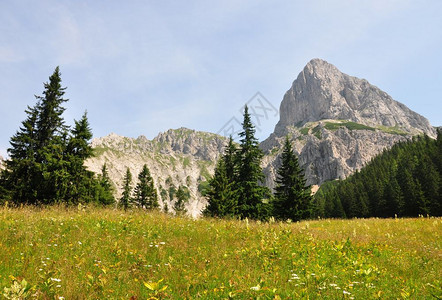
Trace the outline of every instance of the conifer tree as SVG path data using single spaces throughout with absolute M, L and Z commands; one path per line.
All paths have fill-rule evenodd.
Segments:
M 273 206 L 274 216 L 279 219 L 290 219 L 296 221 L 311 217 L 312 205 L 311 189 L 310 186 L 306 186 L 306 180 L 298 162 L 298 159 L 292 148 L 291 144 L 287 136 L 286 138 L 283 151 L 281 158 L 281 165 L 277 172 L 276 185 Z
M 188 201 L 190 198 L 190 193 L 187 187 L 185 186 L 181 186 L 181 184 L 176 192 L 176 197 L 177 199 L 174 204 L 174 208 L 176 215 L 184 215 L 187 211 L 185 207 L 185 204 L 189 202 Z
M 225 161 L 222 157 L 218 162 L 216 167 L 214 176 L 210 179 L 209 184 L 209 188 L 206 194 L 208 201 L 208 205 L 205 209 L 203 213 L 205 216 L 218 217 L 232 216 L 236 215 L 237 205 L 237 199 L 235 193 L 234 186 L 234 182 L 230 181 L 227 175 L 227 170 Z
M 216 217 L 233 216 L 237 214 L 237 198 L 235 190 L 236 162 L 236 152 L 237 150 L 232 137 L 230 136 L 228 145 L 225 150 L 223 155 L 219 160 L 215 169 L 214 175 L 209 182 L 209 187 L 206 192 L 206 196 L 208 200 L 208 205 L 202 214 L 209 216 Z
M 132 189 L 132 185 L 131 187 L 132 181 L 132 175 L 129 168 L 126 168 L 126 173 L 123 179 L 123 192 L 119 202 L 119 206 L 126 210 L 129 208 L 131 199 Z
M 247 106 L 245 106 L 244 113 L 244 120 L 242 124 L 243 131 L 239 133 L 240 137 L 240 146 L 237 152 L 236 162 L 238 167 L 235 183 L 235 188 L 238 199 L 238 213 L 241 218 L 264 219 L 268 217 L 270 208 L 269 204 L 262 201 L 268 201 L 271 195 L 270 191 L 267 187 L 263 186 L 264 176 L 261 166 L 261 161 L 264 155 L 258 145 L 258 140 L 254 137 L 255 131 Z
M 142 170 L 138 176 L 138 182 L 135 188 L 135 194 L 133 202 L 140 207 L 145 208 L 150 210 L 159 207 L 158 198 L 157 192 L 154 186 L 153 178 L 151 177 L 150 172 L 146 164 L 145 163 Z
M 38 170 L 36 160 L 36 124 L 38 113 L 37 108 L 28 106 L 28 109 L 25 111 L 27 115 L 27 119 L 22 122 L 22 126 L 10 140 L 11 147 L 8 150 L 9 158 L 6 162 L 6 168 L 2 173 L 2 179 L 4 188 L 10 196 L 12 201 L 16 203 L 23 203 L 34 204 L 37 202 L 36 195 L 36 190 L 37 188 L 35 180 Z
M 109 205 L 115 203 L 115 199 L 113 193 L 113 189 L 109 175 L 107 169 L 107 165 L 103 164 L 101 172 L 101 175 L 99 176 L 96 191 L 96 201 L 101 204 L 105 205 Z
M 90 139 L 92 138 L 92 134 L 87 117 L 87 113 L 86 111 L 79 121 L 75 121 L 75 125 L 71 132 L 67 148 L 67 159 L 70 165 L 69 170 L 71 181 L 68 198 L 71 203 L 78 203 L 79 201 L 88 202 L 92 199 L 91 189 L 92 190 L 91 186 L 93 179 L 93 173 L 87 170 L 84 164 L 85 160 L 93 156 L 93 150 L 89 143 Z

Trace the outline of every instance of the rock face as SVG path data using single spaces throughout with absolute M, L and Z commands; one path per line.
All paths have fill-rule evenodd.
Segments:
M 364 165 L 373 157 L 384 149 L 390 147 L 395 143 L 415 135 L 424 133 L 434 138 L 437 134 L 427 119 L 412 111 L 404 105 L 394 100 L 387 94 L 363 79 L 352 77 L 341 72 L 334 66 L 321 59 L 313 59 L 306 66 L 285 94 L 280 107 L 280 120 L 276 126 L 273 134 L 260 145 L 268 155 L 265 161 L 265 172 L 267 176 L 267 184 L 272 188 L 278 161 L 279 153 L 285 136 L 289 135 L 299 155 L 299 160 L 305 171 L 309 184 L 320 184 L 325 181 L 346 177 Z
M 276 126 L 275 133 L 281 135 L 288 126 L 302 125 L 306 123 L 325 119 L 346 120 L 370 126 L 378 126 L 395 127 L 403 131 L 416 134 L 425 133 L 431 137 L 435 137 L 435 131 L 427 119 L 412 111 L 404 105 L 394 100 L 386 93 L 372 85 L 368 81 L 347 75 L 341 72 L 334 66 L 321 59 L 313 59 L 304 68 L 285 95 L 280 107 L 280 120 Z
M 161 201 L 159 201 L 162 208 L 166 203 L 170 209 L 175 201 L 170 198 L 170 192 L 182 185 L 187 186 L 190 192 L 191 198 L 186 207 L 189 214 L 195 217 L 199 215 L 207 202 L 199 191 L 204 183 L 213 172 L 217 160 L 227 142 L 225 138 L 212 133 L 200 132 L 184 128 L 163 132 L 152 140 L 148 140 L 145 136 L 141 136 L 136 139 L 124 137 L 114 134 L 101 138 L 94 139 L 92 143 L 96 156 L 86 161 L 88 169 L 97 173 L 101 172 L 102 165 L 106 163 L 110 177 L 114 184 L 117 194 L 117 200 L 121 197 L 122 184 L 127 166 L 131 171 L 133 178 L 133 187 L 136 183 L 138 175 L 145 163 L 148 167 L 155 183 Z

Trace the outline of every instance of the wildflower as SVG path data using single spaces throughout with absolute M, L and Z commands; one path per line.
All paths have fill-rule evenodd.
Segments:
M 257 284 L 259 285 L 250 288 L 251 290 L 258 291 L 261 289 L 260 284 Z
M 343 290 L 343 294 L 346 295 L 351 295 L 351 293 L 345 290 Z
M 165 245 L 165 242 L 161 242 L 158 244 Z
M 52 281 L 61 282 L 61 279 L 55 278 L 50 278 Z

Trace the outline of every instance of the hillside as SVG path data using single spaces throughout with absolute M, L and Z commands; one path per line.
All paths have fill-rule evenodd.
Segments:
M 428 120 L 414 112 L 404 105 L 392 99 L 387 93 L 372 85 L 366 80 L 350 76 L 341 72 L 334 66 L 323 60 L 313 59 L 308 63 L 289 89 L 285 94 L 280 107 L 280 119 L 273 133 L 260 145 L 267 155 L 265 171 L 267 176 L 267 185 L 272 186 L 278 162 L 277 157 L 280 151 L 285 136 L 289 135 L 299 155 L 299 160 L 305 171 L 309 184 L 322 184 L 323 182 L 340 178 L 343 179 L 359 169 L 385 148 L 389 148 L 399 141 L 403 141 L 420 134 L 426 134 L 432 138 L 436 138 L 436 130 L 430 125 Z
M 191 200 L 186 207 L 190 215 L 197 216 L 206 205 L 206 201 L 198 190 L 201 184 L 204 184 L 213 172 L 216 162 L 226 143 L 226 138 L 214 134 L 182 128 L 161 133 L 151 141 L 142 135 L 135 139 L 112 134 L 102 138 L 94 139 L 92 143 L 96 156 L 86 161 L 86 167 L 99 174 L 103 164 L 106 163 L 109 173 L 117 192 L 116 198 L 120 198 L 123 179 L 127 167 L 131 170 L 134 181 L 145 163 L 149 168 L 161 199 L 160 204 L 162 208 L 165 202 L 172 208 L 173 191 L 181 185 L 187 186 L 190 190 Z
M 442 220 L 438 218 L 405 219 L 321 220 L 296 223 L 260 223 L 230 220 L 176 218 L 164 214 L 106 209 L 70 209 L 53 207 L 41 210 L 37 208 L 9 209 L 2 207 L 0 211 L 0 246 L 0 291 L 15 285 L 28 288 L 28 294 L 40 299 L 151 299 L 155 297 L 161 299 L 303 299 L 307 298 L 330 299 L 429 299 L 442 297 L 440 272 L 442 265 L 440 258 Z
M 351 218 L 356 217 L 389 217 L 400 216 L 415 217 L 422 215 L 442 216 L 442 131 L 435 140 L 428 137 L 417 137 L 410 141 L 401 142 L 372 159 L 369 163 L 358 172 L 341 181 L 334 181 L 323 185 L 315 196 L 316 216 L 321 217 Z

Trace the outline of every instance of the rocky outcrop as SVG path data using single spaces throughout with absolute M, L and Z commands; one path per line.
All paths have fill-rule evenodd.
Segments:
M 226 138 L 214 134 L 182 128 L 161 133 L 151 141 L 142 135 L 135 139 L 112 134 L 105 137 L 95 139 L 91 142 L 96 156 L 86 161 L 86 165 L 92 172 L 101 173 L 102 164 L 106 163 L 110 177 L 115 186 L 117 199 L 121 197 L 122 183 L 127 166 L 132 172 L 134 184 L 137 180 L 137 176 L 145 163 L 147 165 L 155 182 L 158 193 L 161 199 L 160 206 L 167 205 L 170 209 L 175 201 L 170 198 L 171 191 L 181 185 L 189 187 L 191 199 L 186 207 L 190 215 L 198 216 L 206 204 L 206 200 L 202 196 L 199 189 L 213 172 L 215 164 L 226 143 Z
M 320 184 L 326 181 L 346 177 L 362 167 L 385 148 L 389 148 L 395 143 L 418 134 L 426 134 L 434 138 L 437 131 L 432 127 L 427 119 L 412 111 L 404 105 L 394 100 L 386 93 L 371 84 L 366 80 L 350 76 L 341 72 L 334 66 L 321 59 L 313 59 L 308 63 L 289 89 L 285 94 L 280 107 L 280 120 L 276 126 L 273 134 L 260 145 L 268 156 L 265 161 L 266 184 L 272 188 L 279 156 L 285 136 L 288 135 L 299 155 L 300 163 L 304 169 L 309 184 Z
M 352 129 L 342 126 L 335 130 L 326 129 L 326 124 L 337 124 L 330 120 L 327 122 L 318 122 L 299 128 L 290 128 L 289 135 L 295 150 L 298 155 L 300 165 L 304 169 L 308 184 L 315 185 L 320 185 L 325 181 L 337 179 L 344 179 L 356 170 L 360 169 L 376 155 L 386 148 L 389 148 L 399 141 L 407 139 L 410 136 L 384 132 L 380 130 L 370 130 Z M 274 187 L 274 181 L 279 164 L 279 158 L 282 146 L 284 142 L 285 136 L 281 137 L 273 133 L 268 139 L 261 144 L 261 148 L 265 150 L 266 156 L 264 163 L 264 171 L 266 175 L 266 185 L 270 187 Z M 310 133 L 305 133 L 308 129 Z
M 389 95 L 370 83 L 366 80 L 347 75 L 339 71 L 336 67 L 321 59 L 313 59 L 308 63 L 289 89 L 285 94 L 280 107 L 280 120 L 276 126 L 275 133 L 279 136 L 284 135 L 288 126 L 301 126 L 308 122 L 313 122 L 325 119 L 346 120 L 370 126 L 377 126 L 394 127 L 402 131 L 413 134 L 425 133 L 431 137 L 435 137 L 435 131 L 427 119 L 412 111 L 404 105 L 392 99 Z

